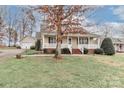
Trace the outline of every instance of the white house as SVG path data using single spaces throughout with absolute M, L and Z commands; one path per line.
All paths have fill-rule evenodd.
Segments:
M 83 49 L 86 48 L 92 51 L 93 50 L 100 47 L 100 39 L 98 35 L 93 34 L 89 33 L 84 29 L 81 29 L 83 30 L 76 32 L 78 31 L 74 32 L 63 32 L 63 38 L 61 42 L 62 43 L 61 48 L 67 48 L 69 49 L 71 54 L 79 54 L 83 53 Z M 40 39 L 41 41 L 41 48 L 50 51 L 56 48 L 56 33 L 55 31 L 47 32 L 48 31 L 44 32 L 44 31 L 40 33 L 39 31 L 36 35 L 37 39 Z
M 113 40 L 112 38 L 115 49 L 116 52 L 124 52 L 124 39 L 122 38 L 113 38 Z
M 20 47 L 23 49 L 30 49 L 31 46 L 35 46 L 35 41 L 37 40 L 33 37 L 28 36 L 24 38 L 20 41 Z

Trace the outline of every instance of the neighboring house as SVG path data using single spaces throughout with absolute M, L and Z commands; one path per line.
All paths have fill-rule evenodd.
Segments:
M 35 38 L 34 37 L 26 36 L 28 37 L 24 37 L 20 42 L 20 45 L 22 49 L 30 49 L 31 46 L 35 46 Z
M 63 33 L 63 38 L 61 42 L 62 44 L 61 43 L 61 48 L 68 48 L 70 51 L 70 53 L 75 54 L 79 54 L 83 53 L 84 48 L 86 48 L 90 50 L 93 50 L 100 47 L 100 39 L 98 35 L 92 34 L 87 32 L 86 30 L 82 29 L 81 31 L 75 32 L 63 32 L 62 35 Z M 49 32 L 41 31 L 43 32 L 38 32 L 36 35 L 37 39 L 41 39 L 41 43 L 42 47 L 40 48 L 44 49 L 51 50 L 56 48 L 56 33 L 53 31 Z
M 113 40 L 112 38 L 115 49 L 116 52 L 124 52 L 124 39 L 118 38 L 113 38 Z

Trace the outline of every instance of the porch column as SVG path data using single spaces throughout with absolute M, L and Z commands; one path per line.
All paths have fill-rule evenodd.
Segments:
M 90 47 L 90 42 L 91 44 L 90 40 L 90 37 L 88 37 L 88 50 Z
M 78 36 L 78 47 L 79 45 L 79 34 Z
M 90 41 L 90 37 L 88 37 L 88 44 L 92 43 Z
M 42 36 L 42 47 L 44 50 L 44 33 Z
M 100 48 L 100 40 L 101 39 L 97 38 L 97 43 L 98 41 L 97 45 L 98 43 L 98 48 Z
M 69 37 L 67 34 L 67 44 L 68 46 L 68 41 Z

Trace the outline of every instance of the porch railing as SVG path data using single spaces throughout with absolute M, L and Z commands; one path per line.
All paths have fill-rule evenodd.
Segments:
M 97 44 L 78 44 L 78 48 L 83 48 L 94 49 L 99 48 L 99 45 Z M 51 44 L 47 43 L 44 43 L 44 48 L 56 48 L 56 43 L 49 43 Z M 62 43 L 61 48 L 69 48 L 69 44 L 63 44 Z
M 99 45 L 97 44 L 78 44 L 78 48 L 81 49 L 81 48 L 94 49 L 99 48 Z
M 47 48 L 56 48 L 56 43 L 49 43 L 51 44 L 48 43 L 44 43 L 44 46 L 42 47 Z M 68 44 L 63 44 L 62 43 L 61 48 L 68 48 Z
M 76 48 L 80 49 L 80 50 L 83 54 L 83 49 L 85 48 L 90 49 L 94 49 L 99 48 L 99 45 L 97 44 L 78 44 L 78 47 Z M 56 48 L 56 43 L 50 43 L 52 44 L 46 43 L 45 42 L 43 48 Z M 61 48 L 69 48 L 69 49 L 72 54 L 72 45 L 67 44 L 63 44 L 62 43 Z

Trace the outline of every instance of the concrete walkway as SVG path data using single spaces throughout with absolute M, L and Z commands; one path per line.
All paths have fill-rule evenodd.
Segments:
M 15 55 L 23 52 L 25 50 L 19 49 L 2 49 L 4 50 L 0 49 L 0 57 L 6 57 L 15 56 Z

